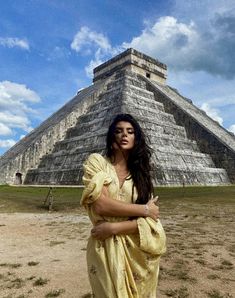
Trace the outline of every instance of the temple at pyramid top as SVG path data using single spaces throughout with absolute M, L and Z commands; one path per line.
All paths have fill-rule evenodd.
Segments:
M 93 82 L 97 82 L 97 81 L 105 79 L 109 77 L 114 73 L 122 69 L 128 70 L 133 72 L 144 76 L 154 81 L 164 84 L 166 80 L 167 76 L 167 67 L 165 64 L 132 48 L 130 48 L 125 51 L 104 63 L 100 65 L 94 69 L 94 77 Z

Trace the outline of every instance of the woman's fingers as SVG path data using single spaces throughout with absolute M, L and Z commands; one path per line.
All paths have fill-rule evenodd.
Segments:
M 157 203 L 159 197 L 157 196 L 153 198 L 152 201 L 153 203 Z
M 150 201 L 146 204 L 149 206 L 149 216 L 153 219 L 157 221 L 157 220 L 159 216 L 159 208 L 156 204 L 158 200 L 158 196 L 155 197 L 149 200 Z
M 109 223 L 104 221 L 96 224 L 91 230 L 91 236 L 98 240 L 104 240 L 112 235 L 111 226 L 112 228 L 112 223 Z

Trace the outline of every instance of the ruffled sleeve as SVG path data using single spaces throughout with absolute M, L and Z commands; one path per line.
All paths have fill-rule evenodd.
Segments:
M 107 173 L 106 170 L 106 162 L 103 156 L 95 153 L 90 155 L 83 165 L 84 175 L 82 179 L 85 187 L 82 196 L 80 204 L 83 205 L 91 204 L 95 201 L 100 197 L 103 186 L 111 183 L 112 179 Z
M 149 217 L 145 218 L 141 217 L 137 219 L 137 223 L 139 232 L 140 242 L 140 248 L 144 251 L 153 255 L 160 255 L 166 252 L 166 236 L 163 228 L 159 219 L 157 222 L 155 221 Z

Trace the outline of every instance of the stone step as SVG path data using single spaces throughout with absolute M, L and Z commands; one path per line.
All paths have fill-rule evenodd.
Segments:
M 81 184 L 82 174 L 80 170 L 78 169 L 72 169 L 62 170 L 58 169 L 60 170 L 42 171 L 40 172 L 39 170 L 35 172 L 36 171 L 29 170 L 26 177 L 25 182 L 25 184 L 33 184 L 46 185 L 50 184 L 51 185 L 55 184 L 60 185 L 72 185 Z
M 211 185 L 222 185 L 228 183 L 228 179 L 226 171 L 222 169 L 202 168 L 200 169 L 192 167 L 183 168 L 181 167 L 171 166 L 168 168 L 161 169 L 161 172 L 159 176 L 159 171 L 157 171 L 157 183 L 163 182 L 167 185 L 184 185 L 186 181 L 187 184 L 198 185 L 207 185 L 209 181 Z M 35 171 L 29 169 L 26 180 L 26 184 L 49 184 L 54 184 L 52 183 L 61 184 L 72 184 L 79 183 L 82 177 L 82 173 L 78 167 L 74 168 L 44 170 L 38 169 Z
M 89 146 L 83 146 L 72 148 L 65 150 L 56 151 L 46 155 L 44 155 L 40 162 L 38 166 L 39 169 L 45 169 L 60 168 L 58 167 L 65 168 L 71 167 L 74 168 L 78 163 L 81 167 L 82 166 L 82 162 L 86 156 L 93 152 L 100 152 L 106 149 L 104 145 L 95 144 L 92 148 Z
M 155 134 L 155 133 L 160 134 L 173 136 L 177 136 L 180 138 L 187 138 L 185 128 L 181 126 L 171 123 L 166 123 L 158 120 L 151 117 L 146 118 L 140 115 L 138 115 L 138 119 L 144 131 L 148 132 L 148 135 Z
M 160 121 L 165 122 L 169 122 L 175 124 L 175 120 L 173 116 L 171 114 L 151 108 L 144 106 L 140 106 L 134 102 L 130 102 L 130 99 L 129 102 L 124 101 L 122 104 L 122 110 L 128 110 L 129 108 L 129 104 L 131 104 L 131 110 L 138 109 L 138 112 L 141 116 L 150 117 L 157 119 Z M 121 111 L 121 106 L 116 104 L 117 103 L 113 103 L 108 106 L 104 108 L 100 109 L 98 109 L 95 111 L 89 112 L 79 118 L 77 125 L 70 130 L 70 136 L 74 136 L 73 135 L 72 131 L 76 131 L 77 130 L 77 126 L 79 126 L 79 123 L 87 123 L 96 119 L 99 119 L 105 117 L 107 113 L 111 112 L 114 113 L 117 109 L 117 113 L 120 109 Z
M 215 168 L 215 165 L 213 161 L 210 156 L 210 155 L 203 153 L 182 149 L 174 149 L 167 147 L 160 147 L 156 148 L 153 146 L 155 150 L 154 151 L 155 156 L 158 164 L 163 166 L 166 167 L 171 165 L 174 166 L 194 166 L 198 168 L 202 168 L 206 167 L 211 168 Z
M 149 118 L 153 118 L 158 121 L 163 122 L 169 123 L 176 124 L 175 120 L 172 114 L 167 113 L 163 111 L 160 111 L 156 109 L 151 108 L 141 105 L 136 104 L 135 102 L 132 102 L 130 98 L 129 99 L 124 101 L 122 105 L 124 111 L 129 111 L 131 114 L 131 111 L 135 111 L 138 110 L 138 114 L 143 117 Z
M 83 148 L 83 146 L 93 146 L 98 143 L 101 144 L 106 144 L 106 139 L 107 129 L 102 129 L 94 133 L 86 133 L 82 135 L 78 136 L 71 137 L 60 142 L 55 145 L 54 152 L 66 150 L 70 150 L 73 148 Z M 156 148 L 166 146 L 173 149 L 186 149 L 194 151 L 199 151 L 199 149 L 196 142 L 185 138 L 181 138 L 162 134 L 149 135 L 150 143 L 156 147 Z
M 114 115 L 117 110 L 117 114 L 121 109 L 121 108 L 120 104 L 113 103 L 108 106 L 101 109 L 97 109 L 97 110 L 91 112 L 87 112 L 86 114 L 80 116 L 77 123 L 75 127 L 80 125 L 80 123 L 88 123 L 96 119 L 100 119 L 101 120 L 105 118 L 107 114 L 107 113 L 111 112 Z
M 134 95 L 139 96 L 153 100 L 155 100 L 154 93 L 151 91 L 146 90 L 148 89 L 143 89 L 136 86 L 128 86 L 128 87 L 123 89 L 123 92 L 125 92 L 131 95 Z
M 191 140 L 184 138 L 180 138 L 176 136 L 172 136 L 161 134 L 157 134 L 151 135 L 149 137 L 150 143 L 153 144 L 157 147 L 155 148 L 167 146 L 168 147 L 173 149 L 171 150 L 178 149 L 182 149 L 182 148 L 190 150 L 197 152 L 199 152 L 199 149 L 197 144 L 196 141 Z
M 123 90 L 122 93 L 114 92 L 113 95 L 111 91 L 107 96 L 107 94 L 103 94 L 101 95 L 99 100 L 89 109 L 90 112 L 95 111 L 98 109 L 106 108 L 110 106 L 112 104 L 116 102 L 118 103 L 122 102 L 124 97 L 129 99 L 131 94 L 125 91 L 127 90 Z M 159 110 L 164 112 L 164 108 L 163 104 L 159 102 L 154 99 L 150 99 L 142 96 L 138 96 L 132 93 L 131 96 L 132 101 L 139 105 L 146 106 L 153 109 Z
M 156 101 L 155 99 L 151 99 L 138 95 L 129 92 L 125 90 L 123 90 L 123 96 L 128 99 L 132 99 L 132 101 L 141 106 L 146 106 L 150 108 L 155 109 L 160 111 L 165 112 L 164 105 L 160 102 Z
M 145 130 L 148 131 L 148 134 L 155 132 L 159 134 L 163 134 L 175 136 L 176 135 L 181 138 L 186 138 L 186 135 L 185 128 L 181 126 L 177 125 L 173 123 L 168 123 L 152 117 L 149 117 L 146 119 L 141 111 L 138 111 L 138 117 L 140 121 L 142 119 L 141 127 Z M 117 112 L 113 114 L 107 115 L 105 119 L 95 119 L 91 121 L 84 123 L 80 123 L 70 130 L 69 135 L 69 137 L 73 137 L 82 135 L 85 133 L 90 132 L 90 133 L 103 128 L 104 127 L 109 125 L 111 120 L 116 113 L 117 115 Z M 134 110 L 132 108 L 132 110 L 127 107 L 125 110 L 126 113 L 130 113 Z
M 112 87 L 114 88 L 105 89 L 100 96 L 102 99 L 107 101 L 110 102 L 110 98 L 115 98 L 120 92 L 120 95 L 124 93 L 135 96 L 140 97 L 144 97 L 142 98 L 153 100 L 155 101 L 154 93 L 143 88 L 137 86 L 125 84 L 118 84 L 114 86 Z
M 106 140 L 107 129 L 101 129 L 98 131 L 94 133 L 96 134 L 88 132 L 82 135 L 78 136 L 71 137 L 62 141 L 57 143 L 55 146 L 55 151 L 68 150 L 79 147 L 88 146 L 94 146 L 94 144 L 99 144 L 97 143 L 105 144 Z
M 157 176 L 156 183 L 161 184 L 163 183 L 167 185 L 185 185 L 183 184 L 192 185 L 225 185 L 229 183 L 229 179 L 225 170 L 217 168 L 197 168 L 192 166 L 188 167 L 172 166 L 170 165 L 169 167 L 165 166 L 155 172 Z
M 54 168 L 55 164 L 57 167 L 63 165 L 72 166 L 78 162 L 80 163 L 81 157 L 77 157 L 82 155 L 80 154 L 85 154 L 90 151 L 91 146 L 93 145 L 93 152 L 99 152 L 105 149 L 105 145 L 106 131 L 102 131 L 99 135 L 91 136 L 86 139 L 83 138 L 64 141 L 57 144 L 53 153 L 46 155 L 41 161 L 39 168 L 49 168 L 50 163 Z M 152 143 L 151 146 L 154 150 L 154 154 L 157 158 L 158 163 L 165 164 L 170 163 L 177 164 L 184 163 L 193 164 L 198 163 L 199 167 L 206 166 L 215 167 L 209 155 L 199 152 L 195 152 L 191 150 L 181 149 L 181 150 L 167 146 L 163 147 L 159 147 L 159 145 L 155 143 Z M 172 154 L 174 151 L 174 155 Z
M 146 82 L 134 76 L 128 75 L 127 75 L 120 77 L 116 78 L 116 77 L 110 82 L 107 85 L 107 90 L 114 88 L 120 85 L 132 85 L 138 87 L 142 89 L 146 89 Z

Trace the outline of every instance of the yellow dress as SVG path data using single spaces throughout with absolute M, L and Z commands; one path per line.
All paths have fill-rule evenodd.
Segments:
M 157 281 L 158 277 L 160 256 L 166 251 L 166 239 L 164 231 L 160 221 L 156 222 L 149 217 L 139 217 L 137 220 L 138 230 L 139 234 L 121 235 L 115 235 L 103 241 L 97 240 L 92 237 L 89 238 L 87 248 L 87 261 L 89 278 L 94 297 L 99 298 L 156 298 Z M 126 179 L 121 188 L 119 186 L 119 181 L 115 169 L 108 159 L 99 154 L 94 153 L 90 155 L 84 164 L 84 172 L 83 181 L 85 185 L 81 201 L 81 204 L 85 206 L 91 221 L 94 224 L 101 220 L 113 222 L 128 220 L 128 217 L 114 217 L 100 216 L 95 213 L 91 207 L 93 202 L 99 198 L 104 185 L 108 187 L 109 194 L 111 198 L 131 203 L 133 179 Z M 138 197 L 134 192 L 134 198 Z

